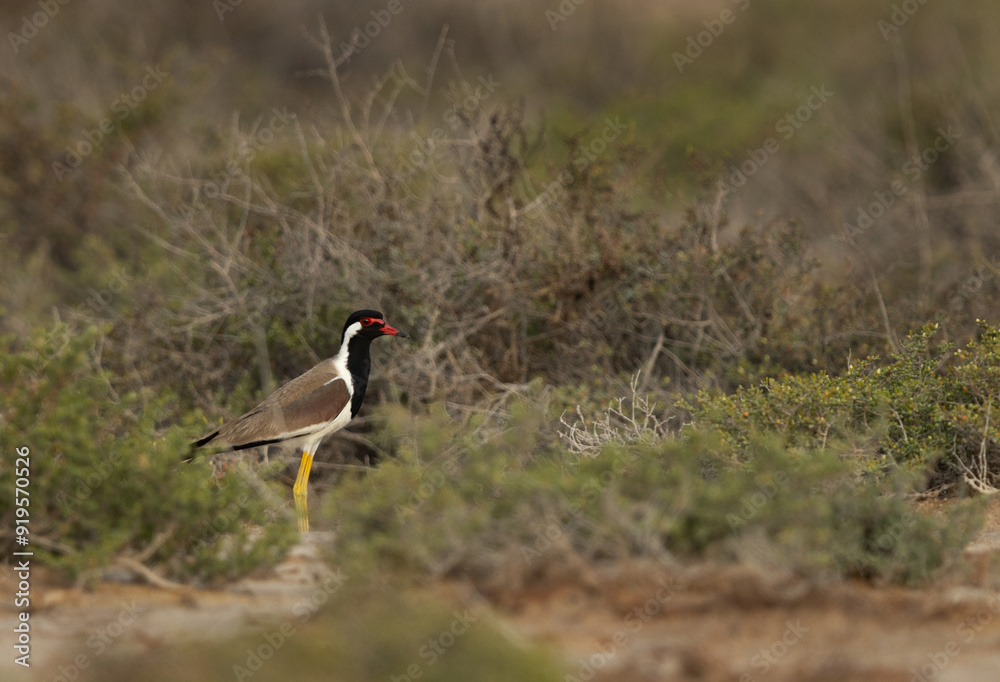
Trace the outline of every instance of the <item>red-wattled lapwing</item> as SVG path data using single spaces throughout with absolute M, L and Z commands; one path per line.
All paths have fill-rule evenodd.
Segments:
M 408 339 L 408 334 L 387 325 L 381 312 L 373 310 L 359 310 L 350 315 L 344 326 L 341 347 L 338 353 L 280 387 L 251 411 L 195 441 L 193 446 L 223 445 L 239 450 L 274 444 L 296 445 L 303 453 L 293 491 L 300 532 L 308 532 L 307 487 L 313 457 L 321 441 L 328 435 L 343 428 L 358 413 L 366 391 L 370 366 L 370 343 L 377 337 L 390 334 Z

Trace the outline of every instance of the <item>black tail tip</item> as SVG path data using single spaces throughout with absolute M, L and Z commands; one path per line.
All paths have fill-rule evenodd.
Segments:
M 197 455 L 197 449 L 203 447 L 211 442 L 219 433 L 219 429 L 212 432 L 190 443 L 188 452 L 182 461 L 183 462 L 191 462 Z

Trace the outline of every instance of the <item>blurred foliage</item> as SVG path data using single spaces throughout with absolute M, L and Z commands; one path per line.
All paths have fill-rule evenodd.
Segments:
M 593 456 L 574 454 L 536 440 L 543 411 L 527 403 L 515 406 L 500 430 L 486 429 L 475 419 L 461 426 L 438 410 L 420 418 L 400 410 L 387 411 L 387 430 L 398 442 L 399 458 L 362 475 L 346 477 L 325 499 L 326 511 L 340 522 L 333 553 L 349 572 L 370 573 L 379 570 L 415 579 L 445 577 L 470 579 L 489 596 L 516 594 L 521 587 L 541 581 L 582 576 L 583 567 L 638 556 L 674 561 L 708 556 L 731 562 L 765 553 L 771 562 L 794 570 L 912 584 L 928 581 L 957 560 L 980 521 L 977 505 L 969 503 L 941 516 L 918 512 L 901 493 L 912 488 L 913 479 L 897 471 L 878 481 L 860 477 L 843 441 L 810 450 L 783 445 L 773 437 L 750 440 L 742 463 L 712 437 L 696 433 L 680 439 L 659 437 L 627 444 L 610 443 Z
M 812 449 L 863 432 L 872 442 L 854 454 L 863 470 L 882 473 L 896 467 L 930 474 L 927 485 L 951 488 L 963 481 L 979 489 L 1000 486 L 1000 430 L 992 408 L 1000 399 L 1000 328 L 981 321 L 979 338 L 958 349 L 949 343 L 933 343 L 937 327 L 929 326 L 902 341 L 901 349 L 885 363 L 874 357 L 855 363 L 841 377 L 822 373 L 790 376 L 741 389 L 732 395 L 704 392 L 681 404 L 692 412 L 697 425 L 719 431 L 729 452 L 742 453 L 756 433 L 778 433 L 795 445 Z
M 210 466 L 202 460 L 180 464 L 187 451 L 192 422 L 166 427 L 161 421 L 173 396 L 116 392 L 100 362 L 102 331 L 96 328 L 76 329 L 64 324 L 38 330 L 28 341 L 4 337 L 0 363 L 4 428 L 0 434 L 0 522 L 0 545 L 6 553 L 14 547 L 14 465 L 16 448 L 30 448 L 29 477 L 30 547 L 38 559 L 80 579 L 97 579 L 105 568 L 120 558 L 135 559 L 171 579 L 206 582 L 237 577 L 257 567 L 281 560 L 294 535 L 284 513 L 274 515 L 266 488 L 237 469 L 216 479 Z
M 214 483 L 202 462 L 174 470 L 175 455 L 204 425 L 200 413 L 234 417 L 279 384 L 337 350 L 343 317 L 360 306 L 380 307 L 415 343 L 377 346 L 362 434 L 382 447 L 339 443 L 338 455 L 390 459 L 363 477 L 345 476 L 328 501 L 343 516 L 341 550 L 370 569 L 383 562 L 433 576 L 467 571 L 483 581 L 496 566 L 526 567 L 517 547 L 556 523 L 567 555 L 596 560 L 620 556 L 738 552 L 736 535 L 801 549 L 803 563 L 909 583 L 926 566 L 949 563 L 955 540 L 930 520 L 906 526 L 914 553 L 876 552 L 881 530 L 902 523 L 901 491 L 921 486 L 907 477 L 936 462 L 929 485 L 996 486 L 995 331 L 957 352 L 950 347 L 1000 307 L 996 135 L 998 44 L 989 32 L 995 9 L 987 0 L 925 4 L 892 36 L 879 27 L 893 9 L 858 0 L 822 6 L 781 0 L 729 3 L 735 17 L 681 70 L 675 57 L 719 15 L 701 3 L 585 3 L 554 27 L 533 2 L 435 0 L 413 4 L 350 55 L 342 51 L 373 18 L 366 4 L 306 0 L 294 6 L 242 3 L 220 16 L 216 4 L 163 3 L 125 14 L 114 2 L 69 3 L 13 55 L 0 80 L 0 328 L 23 340 L 7 340 L 2 409 L 13 436 L 51 456 L 39 465 L 48 495 L 38 521 L 49 561 L 81 574 L 118 556 L 135 556 L 177 578 L 232 575 L 278 556 L 289 540 L 284 521 L 247 531 L 270 518 L 252 478 L 233 472 Z M 556 421 L 525 407 L 500 432 L 487 415 L 503 412 L 510 396 L 548 384 L 552 409 L 604 410 L 637 371 L 653 399 L 672 406 L 678 398 L 714 436 L 630 442 L 577 462 L 552 440 Z M 784 499 L 755 515 L 752 528 L 729 534 L 718 516 L 800 459 L 787 490 L 832 490 L 813 511 Z M 142 82 L 151 67 L 170 73 L 65 175 L 57 169 Z M 846 235 L 843 228 L 895 180 L 907 190 L 869 230 Z M 905 165 L 950 125 L 961 131 L 957 142 L 915 178 Z M 787 138 L 778 127 L 820 86 L 834 94 Z M 323 53 L 312 45 L 320 13 L 330 28 L 339 84 L 332 89 Z M 405 406 L 411 418 L 391 411 L 386 434 L 368 417 L 379 401 Z M 922 331 L 891 355 L 896 339 L 931 322 L 938 324 L 939 347 Z M 97 474 L 108 481 L 78 499 L 75 483 Z M 87 333 L 44 326 L 55 307 L 57 315 Z M 3 7 L 8 26 L 21 27 L 23 7 Z M 734 187 L 733 172 L 749 161 L 747 183 Z M 587 496 L 609 469 L 616 483 Z M 769 139 L 778 150 L 758 159 Z
M 327 208 L 314 217 L 349 227 L 349 241 L 365 254 L 371 244 L 399 264 L 410 244 L 364 238 L 368 225 L 413 219 L 412 210 L 396 211 L 399 195 L 415 194 L 438 209 L 447 208 L 463 175 L 479 175 L 499 190 L 489 199 L 528 203 L 567 166 L 580 176 L 572 161 L 587 160 L 572 195 L 592 205 L 589 212 L 614 257 L 613 238 L 629 235 L 627 221 L 593 211 L 613 189 L 616 208 L 649 210 L 654 222 L 707 196 L 771 136 L 782 146 L 756 178 L 727 201 L 739 217 L 731 228 L 718 224 L 722 245 L 759 209 L 800 217 L 807 249 L 852 261 L 847 268 L 826 259 L 808 284 L 864 300 L 871 296 L 864 260 L 827 237 L 901 173 L 911 145 L 931 145 L 941 125 L 956 124 L 963 136 L 912 188 L 940 199 L 927 205 L 935 256 L 914 263 L 914 217 L 909 209 L 893 211 L 860 244 L 881 273 L 895 335 L 937 318 L 950 339 L 968 335 L 974 318 L 996 308 L 996 280 L 967 297 L 955 291 L 971 275 L 969 263 L 986 260 L 998 247 L 991 204 L 974 198 L 992 184 L 991 155 L 996 143 L 988 113 L 999 99 L 993 78 L 1000 55 L 986 28 L 992 7 L 986 0 L 926 6 L 888 40 L 878 26 L 892 11 L 860 0 L 820 7 L 777 0 L 731 5 L 736 18 L 681 71 L 674 60 L 717 14 L 702 4 L 631 2 L 624 8 L 584 3 L 554 31 L 543 11 L 530 3 L 488 2 L 473 8 L 454 0 L 437 0 L 412 6 L 340 66 L 350 111 L 386 185 L 374 194 L 367 172 L 336 174 L 337 162 L 359 171 L 369 170 L 323 78 L 313 78 L 323 56 L 302 38 L 302 26 L 314 27 L 319 12 L 327 19 L 336 51 L 372 18 L 363 4 L 307 0 L 293 9 L 241 5 L 220 17 L 215 8 L 165 4 L 124 20 L 114 2 L 68 5 L 16 53 L 0 94 L 0 235 L 10 247 L 1 302 L 14 312 L 1 323 L 22 334 L 55 304 L 81 304 L 119 263 L 154 288 L 173 283 L 156 276 L 180 259 L 141 238 L 148 229 L 171 242 L 157 216 L 113 190 L 120 164 L 133 169 L 148 162 L 188 190 L 226 176 L 229 161 L 271 187 L 272 198 L 299 211 L 317 199 L 310 172 L 320 179 Z M 55 182 L 52 166 L 112 112 L 113 103 L 140 83 L 151 65 L 171 74 L 100 142 L 81 170 Z M 504 129 L 503 107 L 523 99 L 528 137 L 511 139 L 529 153 L 497 156 L 503 145 L 460 133 L 457 121 L 496 114 Z M 875 329 L 838 300 L 804 297 L 801 306 L 828 313 L 831 331 L 841 343 L 859 343 Z M 787 141 L 774 127 L 822 83 L 836 95 Z M 318 163 L 304 163 L 296 134 L 268 129 L 273 110 L 297 112 L 305 126 L 303 141 Z M 420 77 L 446 24 L 446 40 L 428 93 Z M 621 119 L 630 130 L 602 149 L 605 121 Z M 465 165 L 481 141 L 490 177 Z M 420 282 L 395 276 L 413 301 L 427 300 Z M 481 79 L 499 84 L 462 116 Z M 412 178 L 406 162 L 416 144 L 428 161 Z M 465 151 L 455 172 L 437 173 L 439 161 Z M 910 110 L 902 110 L 897 90 L 904 75 L 909 78 Z M 10 26 L 20 26 L 23 9 L 4 8 Z M 593 264 L 563 288 L 589 283 Z M 613 261 L 596 283 L 615 286 Z M 573 273 L 574 262 L 554 263 L 554 274 Z M 319 148 L 342 152 L 324 162 Z M 562 200 L 548 204 L 550 213 L 562 214 Z M 144 305 L 122 295 L 115 305 Z M 290 290 L 303 283 L 285 273 Z M 905 140 L 910 117 L 915 140 Z M 102 318 L 121 312 L 100 307 Z
M 338 589 L 326 606 L 328 594 L 319 601 L 302 600 L 287 619 L 263 625 L 259 633 L 224 641 L 160 647 L 142 657 L 104 656 L 81 679 L 107 681 L 144 679 L 153 682 L 183 679 L 285 680 L 355 682 L 420 679 L 432 682 L 463 682 L 468 680 L 550 682 L 562 679 L 553 657 L 507 633 L 484 602 L 458 603 L 450 611 L 440 602 L 370 587 L 354 588 L 349 586 Z

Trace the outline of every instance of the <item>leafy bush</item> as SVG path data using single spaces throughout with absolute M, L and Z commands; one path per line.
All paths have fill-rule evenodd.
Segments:
M 984 492 L 1000 486 L 1000 432 L 993 406 L 1000 404 L 1000 328 L 979 321 L 980 337 L 958 350 L 950 343 L 931 345 L 937 328 L 931 325 L 907 337 L 887 364 L 874 357 L 853 364 L 842 377 L 821 373 L 765 380 L 761 385 L 741 389 L 730 396 L 703 392 L 689 402 L 682 402 L 701 426 L 719 431 L 732 452 L 743 454 L 754 433 L 779 433 L 793 445 L 814 449 L 861 432 L 872 438 L 870 446 L 861 450 L 868 471 L 883 471 L 894 466 L 919 471 L 933 466 L 936 471 L 927 483 L 952 488 L 958 480 Z
M 387 411 L 387 432 L 396 442 L 400 456 L 363 475 L 348 478 L 326 497 L 325 509 L 340 522 L 334 554 L 354 571 L 371 573 L 379 569 L 411 576 L 465 576 L 489 593 L 504 592 L 552 574 L 580 571 L 579 566 L 634 557 L 651 557 L 666 561 L 711 557 L 727 561 L 745 559 L 748 546 L 755 546 L 780 564 L 800 570 L 907 583 L 924 581 L 955 560 L 977 524 L 975 514 L 962 508 L 946 519 L 918 513 L 904 497 L 885 493 L 904 489 L 909 481 L 899 473 L 879 482 L 857 479 L 855 465 L 840 448 L 811 449 L 789 448 L 772 439 L 748 441 L 746 463 L 738 462 L 715 438 L 695 433 L 680 439 L 655 435 L 626 444 L 610 443 L 594 456 L 582 456 L 538 440 L 542 409 L 522 404 L 512 410 L 502 429 L 485 432 L 481 424 L 458 425 L 439 410 L 419 419 L 394 410 Z
M 126 569 L 140 563 L 170 578 L 202 581 L 231 577 L 281 559 L 293 536 L 284 513 L 274 514 L 266 488 L 237 470 L 217 478 L 203 459 L 182 466 L 182 455 L 187 452 L 192 420 L 186 420 L 188 428 L 177 425 L 164 428 L 160 421 L 175 414 L 170 394 L 115 393 L 109 374 L 100 367 L 102 332 L 96 328 L 78 330 L 60 324 L 48 330 L 40 329 L 25 345 L 5 337 L 0 360 L 2 419 L 5 426 L 0 435 L 0 547 L 7 554 L 14 542 L 14 449 L 30 448 L 30 546 L 40 560 L 80 578 L 94 577 L 111 562 L 122 561 Z

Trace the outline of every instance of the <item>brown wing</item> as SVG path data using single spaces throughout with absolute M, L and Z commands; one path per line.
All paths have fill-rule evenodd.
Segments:
M 319 430 L 339 415 L 350 403 L 350 394 L 344 379 L 336 379 L 286 405 L 270 404 L 266 401 L 249 413 L 221 427 L 210 442 L 223 442 L 236 449 L 273 442 L 308 434 Z
M 350 394 L 344 380 L 338 378 L 333 358 L 322 362 L 278 389 L 251 411 L 201 438 L 193 444 L 199 446 L 224 443 L 236 449 L 280 440 L 311 432 L 310 426 L 321 427 L 336 417 L 350 402 Z
M 345 408 L 349 408 L 351 397 L 345 381 L 338 378 L 322 386 L 318 389 L 282 408 L 282 414 L 288 428 L 294 431 L 315 427 L 320 428 L 337 418 Z
M 280 387 L 246 415 L 247 416 L 264 408 L 285 407 L 310 394 L 337 377 L 337 371 L 332 358 L 318 364 L 306 372 Z

